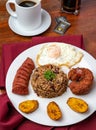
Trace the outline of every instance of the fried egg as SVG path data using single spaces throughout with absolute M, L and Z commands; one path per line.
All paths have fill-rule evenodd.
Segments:
M 50 43 L 43 45 L 37 55 L 36 60 L 37 65 L 39 66 L 47 64 L 52 64 L 60 66 L 66 66 L 70 68 L 71 67 L 77 63 L 80 62 L 81 58 L 82 60 L 83 54 L 83 53 L 79 51 L 73 46 L 69 44 L 62 43 L 56 42 L 57 43 L 53 42 L 55 43 Z

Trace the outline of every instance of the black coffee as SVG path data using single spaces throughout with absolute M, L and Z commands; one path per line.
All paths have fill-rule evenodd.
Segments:
M 36 5 L 36 3 L 32 1 L 24 1 L 20 3 L 19 6 L 26 7 L 31 7 L 35 5 Z

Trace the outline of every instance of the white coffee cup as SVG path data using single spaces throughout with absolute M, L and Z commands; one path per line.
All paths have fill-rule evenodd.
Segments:
M 15 18 L 17 19 L 18 23 L 19 25 L 20 23 L 20 26 L 27 30 L 33 30 L 39 27 L 41 23 L 41 0 L 8 0 L 6 4 L 6 8 L 9 14 Z M 33 6 L 29 7 L 23 7 L 19 5 L 22 1 L 23 2 L 24 1 L 31 1 L 37 3 Z M 15 11 L 11 8 L 10 4 L 14 4 L 15 6 Z

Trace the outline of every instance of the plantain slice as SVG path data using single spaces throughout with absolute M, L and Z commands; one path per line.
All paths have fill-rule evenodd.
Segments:
M 18 107 L 22 112 L 26 113 L 30 113 L 34 111 L 38 108 L 39 104 L 37 100 L 28 100 L 21 102 Z
M 47 105 L 47 113 L 49 117 L 53 120 L 58 120 L 62 117 L 62 113 L 58 105 L 58 104 L 53 101 L 51 102 Z
M 68 106 L 74 111 L 79 113 L 83 113 L 88 111 L 88 104 L 82 99 L 77 98 L 73 97 L 70 97 L 67 101 Z

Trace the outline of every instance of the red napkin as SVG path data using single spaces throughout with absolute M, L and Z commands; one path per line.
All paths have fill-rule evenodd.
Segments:
M 13 106 L 7 96 L 7 94 L 2 94 L 4 95 L 0 95 L 0 130 L 7 130 L 5 129 L 12 130 L 28 130 L 26 129 L 33 130 L 39 130 L 37 129 L 46 130 L 82 130 L 95 130 L 96 125 L 96 117 L 95 113 L 87 119 L 79 123 L 73 125 L 61 127 L 53 127 L 41 125 L 28 120 L 25 118 L 15 110 Z M 52 41 L 69 43 L 76 46 L 81 48 L 84 49 L 83 41 L 83 37 L 80 35 L 76 36 L 69 36 L 51 37 L 34 37 L 32 38 L 32 42 L 28 43 L 20 43 L 8 44 L 4 44 L 2 52 L 2 58 L 0 68 L 0 87 L 5 87 L 5 79 L 7 71 L 10 65 L 17 55 L 19 54 L 26 49 L 33 46 L 34 45 L 47 42 L 51 42 Z M 72 117 L 69 114 L 70 118 Z

